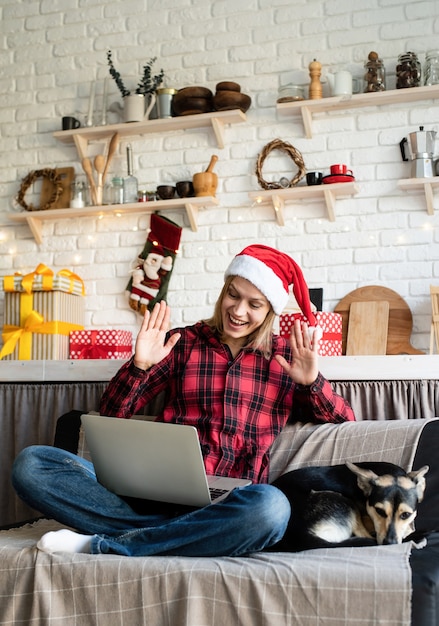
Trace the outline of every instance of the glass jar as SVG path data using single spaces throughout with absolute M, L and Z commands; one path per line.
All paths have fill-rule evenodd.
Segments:
M 85 182 L 79 179 L 75 179 L 71 184 L 71 189 L 70 208 L 81 208 L 85 207 L 88 203 L 87 186 Z
M 113 177 L 112 181 L 111 204 L 124 204 L 124 197 L 123 178 L 119 177 Z
M 398 60 L 396 68 L 396 88 L 401 89 L 415 87 L 419 87 L 421 82 L 421 65 L 416 54 L 412 52 L 406 52 L 398 56 Z
M 365 84 L 364 93 L 384 91 L 386 90 L 385 81 L 385 68 L 382 60 L 381 60 L 376 52 L 372 51 L 368 54 L 368 59 L 364 66 L 365 70 L 364 78 Z
M 427 51 L 426 56 L 424 71 L 424 85 L 429 86 L 439 84 L 439 50 L 432 51 Z
M 277 103 L 299 101 L 304 100 L 304 87 L 300 85 L 289 84 L 280 87 L 278 91 L 278 96 Z

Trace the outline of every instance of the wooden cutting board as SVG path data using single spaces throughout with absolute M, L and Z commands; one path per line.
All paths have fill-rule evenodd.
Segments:
M 349 323 L 347 335 L 346 355 L 386 355 L 389 318 L 389 303 L 386 301 L 366 301 L 364 302 L 352 302 L 350 306 L 349 315 Z
M 66 167 L 64 168 L 56 168 L 56 172 L 60 176 L 63 187 L 63 190 L 58 199 L 50 208 L 53 209 L 70 208 L 71 188 L 70 186 L 74 179 L 75 175 L 75 171 L 73 167 Z M 53 193 L 53 184 L 48 179 L 43 179 L 40 197 L 40 206 L 44 206 L 49 200 Z
M 388 288 L 381 286 L 366 286 L 355 290 L 346 295 L 335 307 L 334 311 L 341 314 L 343 322 L 342 329 L 342 353 L 346 354 L 347 337 L 349 322 L 350 307 L 353 302 L 372 302 L 385 301 L 389 303 L 389 318 L 387 338 L 386 354 L 424 354 L 424 352 L 413 347 L 410 342 L 413 325 L 413 318 L 409 307 L 402 297 L 394 291 Z

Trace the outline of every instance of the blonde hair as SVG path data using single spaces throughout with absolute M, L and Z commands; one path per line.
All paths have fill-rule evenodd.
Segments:
M 248 336 L 246 346 L 248 348 L 261 351 L 266 359 L 271 358 L 272 352 L 273 327 L 276 315 L 270 303 L 270 309 L 261 325 L 252 333 Z M 204 321 L 212 330 L 218 334 L 221 339 L 224 332 L 221 310 L 223 300 L 235 276 L 231 275 L 226 278 L 222 289 L 215 305 L 213 316 L 209 319 Z

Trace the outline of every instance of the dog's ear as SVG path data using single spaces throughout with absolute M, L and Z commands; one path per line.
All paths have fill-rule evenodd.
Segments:
M 412 471 L 407 474 L 414 483 L 415 483 L 416 487 L 416 491 L 419 503 L 421 502 L 424 496 L 425 486 L 426 488 L 426 482 L 424 476 L 429 470 L 429 466 L 427 465 L 416 471 Z
M 346 461 L 346 465 L 357 477 L 357 482 L 358 486 L 363 492 L 367 498 L 370 494 L 377 478 L 379 477 L 371 470 L 359 467 L 349 461 Z

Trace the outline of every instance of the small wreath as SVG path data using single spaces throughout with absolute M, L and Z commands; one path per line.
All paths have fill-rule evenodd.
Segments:
M 17 201 L 25 210 L 29 211 L 46 210 L 51 208 L 57 201 L 61 195 L 64 188 L 59 175 L 55 169 L 45 168 L 46 169 L 31 171 L 23 180 L 17 197 Z M 39 178 L 47 178 L 53 185 L 53 191 L 51 196 L 44 206 L 40 207 L 36 207 L 32 204 L 27 204 L 25 200 L 25 195 L 30 186 Z
M 272 189 L 278 189 L 282 188 L 282 184 L 275 182 L 268 182 L 263 179 L 262 174 L 262 167 L 267 156 L 274 150 L 279 150 L 288 154 L 297 166 L 299 170 L 289 183 L 288 187 L 293 187 L 303 178 L 306 172 L 305 165 L 301 153 L 293 146 L 287 142 L 284 142 L 279 139 L 276 139 L 266 145 L 258 156 L 256 167 L 256 173 L 258 181 L 262 188 L 267 190 Z

